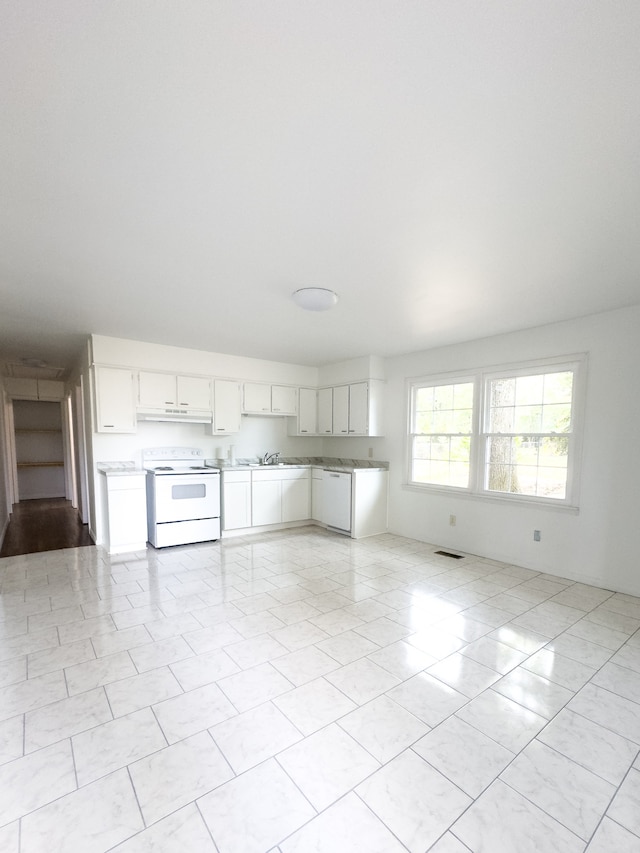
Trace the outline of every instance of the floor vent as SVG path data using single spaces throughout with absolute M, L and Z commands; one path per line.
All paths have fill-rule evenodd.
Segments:
M 453 553 L 442 550 L 437 550 L 435 554 L 452 558 L 457 560 L 462 559 L 464 555 L 455 554 Z

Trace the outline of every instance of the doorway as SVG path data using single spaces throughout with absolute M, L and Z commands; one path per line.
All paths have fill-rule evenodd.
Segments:
M 60 402 L 15 399 L 9 404 L 11 429 L 8 438 L 13 471 L 9 472 L 11 479 L 12 511 L 0 553 L 1 557 L 89 545 L 93 544 L 82 515 L 82 505 L 79 513 L 77 480 L 78 456 L 82 457 L 82 448 L 74 434 L 77 423 L 73 416 L 71 400 L 67 399 Z

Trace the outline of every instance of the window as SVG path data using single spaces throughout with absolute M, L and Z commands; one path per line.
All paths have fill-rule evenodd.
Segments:
M 413 391 L 412 412 L 412 428 L 411 481 L 416 483 L 460 487 L 469 487 L 470 476 L 474 383 L 473 379 L 446 384 L 415 386 Z
M 581 359 L 507 367 L 489 372 L 481 370 L 464 377 L 441 377 L 412 383 L 410 387 L 409 464 L 408 481 L 409 485 L 460 490 L 475 494 L 556 504 L 575 505 L 577 485 L 576 461 L 579 432 L 577 428 Z

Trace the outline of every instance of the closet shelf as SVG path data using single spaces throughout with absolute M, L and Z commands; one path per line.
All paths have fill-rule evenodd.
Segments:
M 36 462 L 30 461 L 32 462 L 17 462 L 17 469 L 23 468 L 44 467 L 59 467 L 64 466 L 64 461 L 48 461 Z

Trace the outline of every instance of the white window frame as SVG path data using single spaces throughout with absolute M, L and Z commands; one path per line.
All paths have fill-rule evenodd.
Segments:
M 527 504 L 562 509 L 578 510 L 579 503 L 580 465 L 582 451 L 586 380 L 587 354 L 581 353 L 533 361 L 506 364 L 409 379 L 407 383 L 407 419 L 404 487 L 412 490 L 470 497 L 491 501 L 505 501 L 515 504 Z M 496 491 L 485 488 L 484 482 L 486 463 L 487 438 L 492 434 L 487 429 L 489 413 L 488 387 L 492 379 L 536 375 L 544 373 L 560 372 L 566 370 L 574 373 L 571 418 L 572 428 L 569 439 L 566 492 L 564 499 Z M 455 384 L 461 382 L 474 382 L 473 432 L 471 438 L 470 467 L 470 481 L 468 487 L 441 485 L 422 483 L 412 480 L 412 467 L 414 408 L 415 393 L 419 388 Z
M 475 484 L 476 468 L 476 449 L 478 441 L 478 398 L 479 388 L 476 375 L 472 373 L 463 373 L 454 375 L 442 375 L 412 382 L 410 386 L 409 401 L 407 483 L 418 488 L 441 489 L 450 490 L 456 492 L 467 492 Z M 414 404 L 417 392 L 421 389 L 427 387 L 432 388 L 458 384 L 473 384 L 473 399 L 472 430 L 470 436 L 469 487 L 449 485 L 423 483 L 411 479 L 413 470 L 413 452 L 414 438 L 421 434 L 413 431 L 415 413 Z M 441 433 L 437 435 L 448 435 L 452 437 L 459 435 L 468 435 L 468 433 Z

